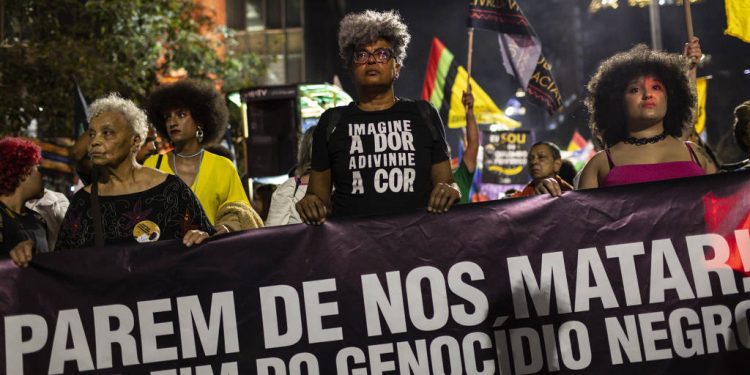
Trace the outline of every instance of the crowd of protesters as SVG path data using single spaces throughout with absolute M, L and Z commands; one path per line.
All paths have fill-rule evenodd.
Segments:
M 327 218 L 397 213 L 405 210 L 424 209 L 435 214 L 446 213 L 454 204 L 467 202 L 477 162 L 479 140 L 470 85 L 462 98 L 467 114 L 465 149 L 457 169 L 452 172 L 443 123 L 434 107 L 427 102 L 397 96 L 393 88 L 405 61 L 411 36 L 399 13 L 367 11 L 344 16 L 339 29 L 339 54 L 351 74 L 358 99 L 347 106 L 327 110 L 316 125 L 301 136 L 295 173 L 277 189 L 269 191 L 257 213 L 250 201 L 229 155 L 214 147 L 223 135 L 227 121 L 227 104 L 211 84 L 190 79 L 157 88 L 150 96 L 145 111 L 115 93 L 97 100 L 91 106 L 88 132 L 74 145 L 72 155 L 81 162 L 76 167 L 86 184 L 71 199 L 44 189 L 39 168 L 42 152 L 33 142 L 16 138 L 0 139 L 0 251 L 20 266 L 27 266 L 35 254 L 56 250 L 179 239 L 188 247 L 220 234 L 269 226 L 299 223 L 322 224 Z M 653 51 L 642 45 L 604 60 L 588 84 L 587 105 L 592 133 L 598 135 L 602 150 L 589 161 L 575 179 L 556 144 L 544 141 L 533 144 L 526 159 L 531 181 L 514 198 L 543 194 L 559 196 L 566 191 L 703 175 L 729 169 L 748 169 L 749 160 L 722 167 L 702 145 L 687 141 L 696 102 L 693 79 L 701 51 L 697 37 L 687 43 L 682 55 Z M 750 100 L 735 109 L 734 133 L 738 146 L 750 157 Z M 154 134 L 149 125 L 162 137 L 171 141 L 173 151 L 152 156 Z

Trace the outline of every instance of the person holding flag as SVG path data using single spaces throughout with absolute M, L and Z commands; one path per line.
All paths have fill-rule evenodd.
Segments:
M 330 214 L 336 217 L 382 214 L 425 207 L 432 213 L 444 213 L 462 196 L 451 174 L 449 154 L 442 122 L 435 108 L 427 102 L 396 97 L 394 90 L 394 82 L 400 73 L 411 36 L 400 15 L 394 11 L 380 12 L 369 10 L 346 15 L 341 22 L 338 36 L 340 57 L 351 71 L 357 94 L 357 101 L 347 106 L 332 108 L 323 113 L 313 134 L 312 168 L 306 196 L 295 205 L 304 223 L 321 225 Z

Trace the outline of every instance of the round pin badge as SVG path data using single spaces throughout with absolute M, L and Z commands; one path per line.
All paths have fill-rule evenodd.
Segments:
M 151 221 L 145 220 L 140 222 L 135 225 L 133 231 L 133 235 L 137 242 L 142 243 L 154 242 L 158 240 L 160 236 L 160 229 L 158 225 Z

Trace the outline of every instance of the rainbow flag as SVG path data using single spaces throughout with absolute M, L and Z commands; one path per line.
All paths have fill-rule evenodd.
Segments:
M 587 144 L 588 142 L 576 129 L 574 132 L 567 148 L 567 151 L 571 151 L 571 152 L 580 150 L 584 148 Z
M 433 38 L 432 46 L 423 85 L 421 98 L 430 102 L 434 105 L 449 128 L 463 128 L 466 124 L 466 116 L 465 109 L 462 103 L 462 94 L 467 90 L 469 79 L 467 71 L 455 63 L 454 56 L 443 44 L 438 38 Z M 483 89 L 471 77 L 472 92 L 474 99 L 474 113 L 478 124 L 501 124 L 510 129 L 521 127 L 521 123 L 506 116 Z

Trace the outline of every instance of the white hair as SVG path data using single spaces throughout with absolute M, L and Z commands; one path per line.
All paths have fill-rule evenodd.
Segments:
M 140 141 L 139 148 L 145 142 L 148 131 L 148 123 L 146 114 L 133 101 L 120 97 L 118 93 L 111 93 L 107 96 L 96 100 L 90 105 L 89 112 L 87 119 L 89 123 L 96 117 L 103 113 L 119 113 L 124 117 L 127 123 L 132 129 L 136 135 L 140 136 Z

